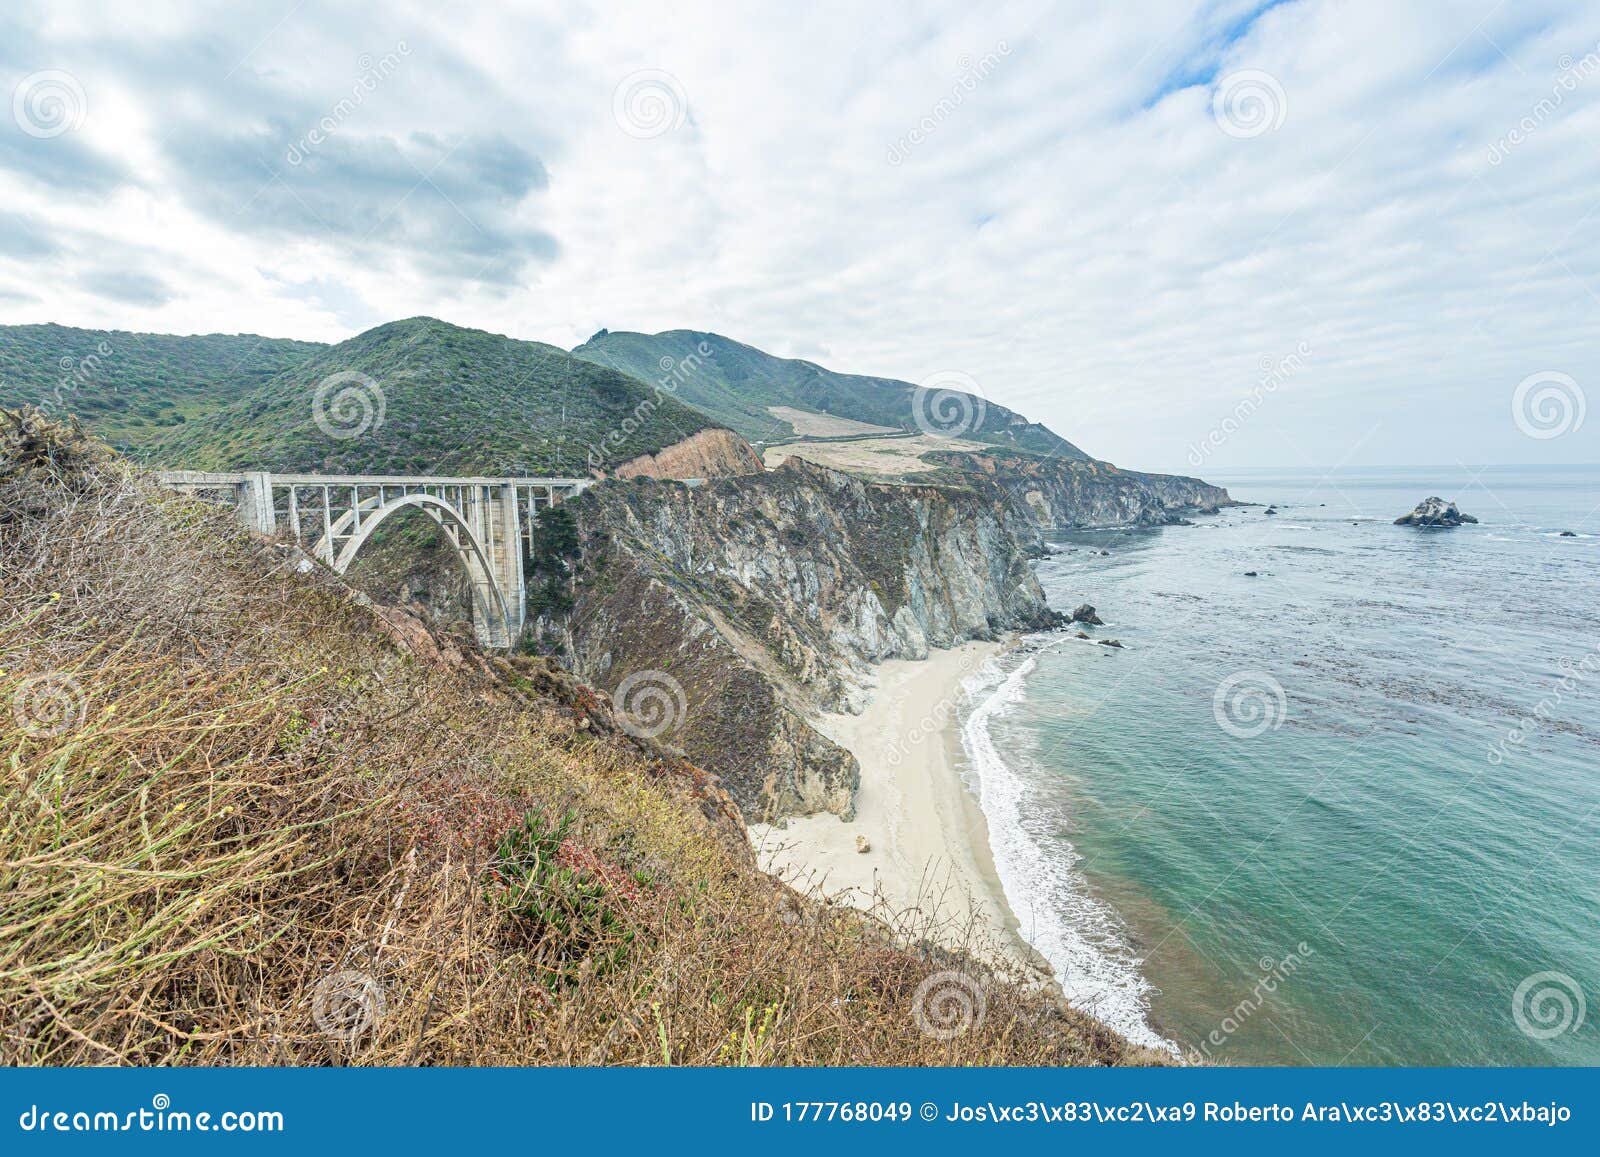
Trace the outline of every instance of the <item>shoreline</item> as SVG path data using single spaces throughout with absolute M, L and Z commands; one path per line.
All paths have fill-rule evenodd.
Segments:
M 963 680 L 1006 651 L 1012 643 L 967 642 L 950 649 L 932 649 L 925 660 L 889 659 L 873 668 L 878 683 L 862 715 L 822 714 L 809 720 L 819 731 L 854 754 L 861 768 L 856 819 L 846 822 L 830 812 L 789 818 L 781 825 L 750 825 L 750 835 L 761 868 L 799 889 L 870 911 L 915 934 L 973 952 L 995 966 L 1022 972 L 1027 979 L 1055 984 L 1053 970 L 1023 936 L 995 866 L 986 816 L 960 774 L 965 758 L 957 709 L 964 699 Z M 868 840 L 868 852 L 857 851 L 857 836 Z

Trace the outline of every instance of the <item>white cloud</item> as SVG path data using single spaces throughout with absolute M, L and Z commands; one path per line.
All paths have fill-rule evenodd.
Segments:
M 1510 396 L 1529 373 L 1558 370 L 1600 395 L 1593 331 L 1600 304 L 1600 69 L 1562 88 L 1600 48 L 1600 3 L 1216 3 L 924 5 L 902 12 L 858 5 L 530 4 L 441 15 L 430 3 L 352 4 L 312 10 L 284 1 L 245 6 L 49 4 L 0 25 L 0 83 L 56 68 L 80 80 L 89 107 L 80 130 L 40 141 L 0 120 L 0 189 L 10 222 L 44 224 L 0 247 L 0 317 L 184 332 L 232 329 L 335 340 L 379 321 L 422 313 L 570 347 L 597 329 L 707 328 L 779 352 L 824 350 L 831 367 L 917 380 L 943 369 L 971 374 L 989 397 L 1044 421 L 1089 450 L 1137 467 L 1191 470 L 1191 450 L 1257 386 L 1262 362 L 1310 351 L 1205 461 L 1207 467 L 1310 461 L 1564 461 L 1600 459 L 1600 425 L 1545 442 L 1526 438 L 1511 419 Z M 1282 125 L 1244 140 L 1213 119 L 1214 78 L 1243 69 L 1265 71 L 1283 91 Z M 617 83 L 642 69 L 668 72 L 687 103 L 677 129 L 640 139 L 613 118 Z M 340 107 L 365 67 L 405 43 L 404 59 L 354 106 Z M 334 124 L 309 167 L 281 160 L 325 116 Z

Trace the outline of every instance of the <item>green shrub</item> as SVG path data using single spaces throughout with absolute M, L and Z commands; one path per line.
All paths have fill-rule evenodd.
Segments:
M 577 814 L 570 810 L 554 821 L 540 811 L 531 811 L 499 841 L 488 875 L 487 895 L 506 915 L 517 932 L 546 950 L 548 979 L 553 982 L 572 981 L 585 960 L 598 972 L 608 971 L 622 961 L 635 935 L 609 901 L 611 890 L 601 876 L 597 857 L 568 845 L 568 836 Z

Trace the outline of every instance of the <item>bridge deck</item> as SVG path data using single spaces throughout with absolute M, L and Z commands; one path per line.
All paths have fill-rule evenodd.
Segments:
M 478 476 L 306 474 L 266 472 L 274 486 L 386 486 L 459 486 L 488 485 L 551 486 L 584 488 L 596 480 L 587 478 L 509 475 Z M 241 485 L 258 476 L 253 472 L 162 471 L 158 474 L 163 483 L 178 485 Z

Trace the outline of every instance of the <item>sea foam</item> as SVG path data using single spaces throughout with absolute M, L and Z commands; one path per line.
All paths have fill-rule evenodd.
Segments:
M 993 660 L 964 682 L 968 702 L 974 704 L 963 723 L 961 733 L 980 807 L 986 816 L 995 869 L 1025 938 L 1050 963 L 1071 1006 L 1091 1014 L 1135 1043 L 1176 1053 L 1178 1048 L 1150 1027 L 1147 1014 L 1153 990 L 1140 971 L 1142 961 L 1127 943 L 1115 913 L 1089 893 L 1085 882 L 1073 866 L 1080 857 L 1066 839 L 1051 839 L 1047 847 L 1024 819 L 1030 790 L 1024 778 L 1001 756 L 992 733 L 992 723 L 1008 714 L 1025 698 L 1025 682 L 1038 663 L 1031 655 L 1009 671 Z

